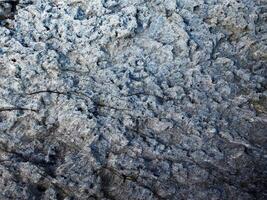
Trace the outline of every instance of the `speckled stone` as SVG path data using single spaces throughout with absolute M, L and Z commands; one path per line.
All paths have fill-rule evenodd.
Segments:
M 266 80 L 267 52 L 267 3 L 263 0 L 63 0 L 34 0 L 0 1 L 0 199 L 73 200 L 91 200 L 95 199 L 108 200 L 152 200 L 156 199 L 177 200 L 223 200 L 266 199 L 267 161 L 267 84 Z

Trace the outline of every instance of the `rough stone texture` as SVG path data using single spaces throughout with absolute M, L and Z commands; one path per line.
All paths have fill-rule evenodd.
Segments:
M 267 41 L 267 2 L 263 0 L 80 0 L 24 0 L 16 1 L 0 0 L 0 195 L 0 199 L 51 199 L 79 200 L 94 199 L 113 200 L 192 199 L 228 199 L 242 200 L 251 199 L 266 199 L 267 157 L 267 93 L 266 89 Z

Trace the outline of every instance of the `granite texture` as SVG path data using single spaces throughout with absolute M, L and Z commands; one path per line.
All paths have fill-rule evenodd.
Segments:
M 104 200 L 188 200 L 233 200 L 267 199 L 267 67 L 267 2 L 263 0 L 19 0 L 0 0 L 0 199 L 73 200 L 99 199 Z

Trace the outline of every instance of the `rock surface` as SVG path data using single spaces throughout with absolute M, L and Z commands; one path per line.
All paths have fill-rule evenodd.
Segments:
M 0 190 L 0 199 L 57 199 L 72 200 L 100 199 L 107 200 L 198 199 L 236 199 L 240 200 L 253 199 L 266 199 L 267 176 L 267 96 L 266 71 L 267 61 L 267 3 L 263 0 L 46 0 L 22 0 L 18 1 L 0 0 Z

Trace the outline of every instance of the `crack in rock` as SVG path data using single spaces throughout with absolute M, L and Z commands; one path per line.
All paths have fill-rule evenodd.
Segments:
M 267 4 L 262 0 L 88 0 L 0 0 L 0 199 L 81 200 L 121 200 L 130 199 L 135 200 L 226 199 L 266 199 L 267 135 L 267 52 L 267 14 Z

